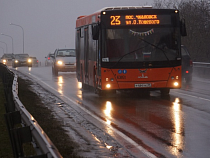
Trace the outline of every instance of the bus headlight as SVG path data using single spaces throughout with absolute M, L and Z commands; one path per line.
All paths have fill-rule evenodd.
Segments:
M 62 65 L 64 63 L 62 61 L 58 61 L 57 63 L 58 65 Z
M 106 84 L 106 88 L 110 89 L 109 88 L 112 86 L 110 84 Z
M 174 86 L 176 87 L 180 84 L 178 82 L 174 82 Z

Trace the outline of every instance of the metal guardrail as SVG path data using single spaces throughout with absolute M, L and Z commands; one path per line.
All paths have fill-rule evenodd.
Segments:
M 22 146 L 24 143 L 31 142 L 34 147 L 35 150 L 37 155 L 33 156 L 29 156 L 32 158 L 62 158 L 62 157 L 57 149 L 53 144 L 46 134 L 39 125 L 38 123 L 33 117 L 26 109 L 19 99 L 18 94 L 18 80 L 17 82 L 18 77 L 4 65 L 5 64 L 0 63 L 0 75 L 2 79 L 4 85 L 4 89 L 6 101 L 5 106 L 6 112 L 5 117 L 9 133 L 10 139 L 12 145 L 13 153 L 14 157 L 17 158 L 24 157 L 23 146 Z M 20 124 L 23 126 L 21 127 L 15 127 L 16 124 Z
M 200 62 L 193 62 L 193 67 L 197 67 L 200 68 L 198 67 L 202 68 L 200 67 L 205 68 L 210 68 L 210 63 Z
M 200 62 L 193 62 L 193 75 L 199 77 L 203 78 L 208 79 L 210 78 L 210 63 Z

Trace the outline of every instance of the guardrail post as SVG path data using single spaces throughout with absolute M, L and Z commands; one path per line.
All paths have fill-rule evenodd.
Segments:
M 13 79 L 14 79 L 13 75 L 7 72 L 6 74 L 6 71 L 3 77 L 4 91 L 7 104 L 5 105 L 7 106 L 6 109 L 7 114 L 8 112 L 12 112 L 15 111 L 15 105 L 13 100 L 12 87 Z
M 10 138 L 10 141 L 12 146 L 14 157 L 17 157 L 18 155 L 18 150 L 15 144 L 15 139 L 12 133 L 11 132 L 11 131 L 14 127 L 16 124 L 20 124 L 21 122 L 21 116 L 19 111 L 14 111 L 16 112 L 8 113 L 4 114 L 4 115 L 6 122 L 6 123 L 8 130 Z
M 14 104 L 12 92 L 8 92 L 6 96 L 5 94 L 6 101 L 5 105 L 6 113 L 15 111 L 15 104 Z
M 17 149 L 18 153 L 18 155 L 16 156 L 21 157 L 25 156 L 24 155 L 23 148 L 23 143 L 31 142 L 32 141 L 32 137 L 30 127 L 28 126 L 24 127 L 23 127 L 15 129 L 12 130 L 12 133 L 14 137 L 15 141 L 15 145 Z
M 21 118 L 20 111 L 14 111 L 16 112 L 11 112 L 4 115 L 5 117 L 6 122 L 9 133 L 11 143 L 13 151 L 13 154 L 15 158 L 17 158 L 24 157 L 23 144 L 25 143 L 32 142 L 32 136 L 30 126 L 21 127 L 19 128 L 15 128 L 15 124 L 16 125 L 21 123 Z M 30 156 L 30 158 L 47 158 L 47 154 L 43 154 L 43 155 Z

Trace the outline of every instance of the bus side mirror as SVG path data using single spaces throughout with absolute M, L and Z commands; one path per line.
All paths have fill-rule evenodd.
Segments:
M 99 38 L 99 26 L 97 25 L 93 25 L 92 28 L 92 36 L 93 40 L 98 40 Z
M 180 22 L 180 31 L 182 36 L 187 36 L 186 26 L 185 21 L 185 19 L 182 19 Z

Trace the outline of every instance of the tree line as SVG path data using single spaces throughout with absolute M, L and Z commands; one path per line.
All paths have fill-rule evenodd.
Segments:
M 193 61 L 202 62 L 210 62 L 210 0 L 154 0 L 153 5 L 154 8 L 169 8 L 178 9 L 180 13 L 180 17 L 185 19 L 186 26 L 187 30 L 187 35 L 186 37 L 182 37 L 182 44 L 186 46 L 188 49 L 190 54 Z

